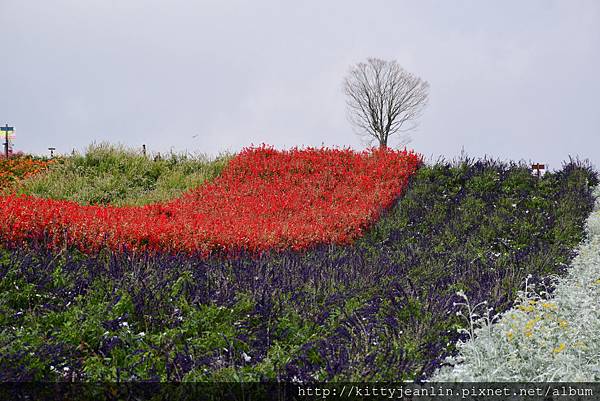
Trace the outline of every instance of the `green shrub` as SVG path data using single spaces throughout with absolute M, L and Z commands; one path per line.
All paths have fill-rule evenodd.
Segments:
M 229 160 L 230 155 L 222 155 L 212 160 L 205 155 L 171 154 L 164 158 L 145 156 L 141 153 L 124 147 L 103 143 L 90 145 L 83 155 L 75 155 L 61 159 L 51 167 L 48 172 L 25 180 L 17 190 L 17 194 L 24 194 L 56 199 L 70 200 L 85 204 L 140 205 L 168 200 L 178 196 L 184 192 L 218 176 Z

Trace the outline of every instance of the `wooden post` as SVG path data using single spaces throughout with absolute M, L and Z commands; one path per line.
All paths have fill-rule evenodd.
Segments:
M 142 148 L 143 156 L 146 157 L 146 145 L 144 144 L 143 143 Z
M 532 164 L 532 169 L 537 171 L 537 178 L 539 179 L 541 175 L 541 170 L 546 168 L 544 164 L 537 163 L 533 163 L 535 164 Z

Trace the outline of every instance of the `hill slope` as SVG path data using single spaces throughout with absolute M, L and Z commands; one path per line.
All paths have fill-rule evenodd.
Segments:
M 0 223 L 0 238 L 17 245 L 25 241 L 43 241 L 55 247 L 74 246 L 85 252 L 96 252 L 105 247 L 115 250 L 130 249 L 150 252 L 199 254 L 207 256 L 215 252 L 230 254 L 245 250 L 259 252 L 274 249 L 304 249 L 319 243 L 347 243 L 358 237 L 400 195 L 408 180 L 421 163 L 421 157 L 411 151 L 371 150 L 358 153 L 347 149 L 293 149 L 289 151 L 280 151 L 265 146 L 244 150 L 231 159 L 218 177 L 172 200 L 138 207 L 119 207 L 112 205 L 82 205 L 72 202 L 28 196 L 0 196 L 0 212 L 5 218 Z M 119 169 L 118 160 L 105 156 L 97 162 L 96 171 Z M 47 174 L 35 181 L 55 179 Z M 142 165 L 150 162 L 140 157 Z
M 137 254 L 104 251 L 86 256 L 72 249 L 52 252 L 42 245 L 2 251 L 0 275 L 0 379 L 5 380 L 200 380 L 204 381 L 273 380 L 397 380 L 429 377 L 445 357 L 454 354 L 458 328 L 466 328 L 465 321 L 455 314 L 460 310 L 458 291 L 464 292 L 474 304 L 485 300 L 500 313 L 510 307 L 527 274 L 535 281 L 551 274 L 562 274 L 573 257 L 573 249 L 584 237 L 584 223 L 593 206 L 592 186 L 598 184 L 595 172 L 574 162 L 538 181 L 526 167 L 486 161 L 464 161 L 455 165 L 441 164 L 419 168 L 402 198 L 358 242 L 344 246 L 325 245 L 302 252 L 286 252 L 244 257 L 200 259 L 185 256 Z

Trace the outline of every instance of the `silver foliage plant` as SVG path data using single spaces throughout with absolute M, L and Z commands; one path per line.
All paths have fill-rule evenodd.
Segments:
M 468 341 L 457 343 L 459 354 L 446 360 L 447 365 L 442 367 L 431 377 L 430 381 L 457 381 L 600 381 L 600 185 L 594 192 L 596 199 L 595 208 L 586 222 L 587 238 L 579 247 L 568 273 L 563 279 L 554 278 L 556 287 L 551 296 L 545 291 L 526 282 L 525 289 L 520 292 L 513 308 L 500 315 L 490 316 L 491 310 L 484 308 L 471 307 L 466 296 L 462 295 L 464 302 L 460 304 L 471 328 Z

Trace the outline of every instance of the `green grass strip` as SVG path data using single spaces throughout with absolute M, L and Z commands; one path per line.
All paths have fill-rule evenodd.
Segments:
M 141 205 L 169 200 L 218 176 L 227 163 L 231 156 L 225 155 L 212 159 L 205 155 L 176 154 L 172 153 L 161 157 L 157 155 L 145 156 L 142 152 L 104 143 L 89 145 L 83 156 L 78 154 L 60 159 L 47 172 L 23 181 L 16 193 L 40 197 L 75 201 L 81 204 L 109 204 L 118 206 L 129 205 Z

